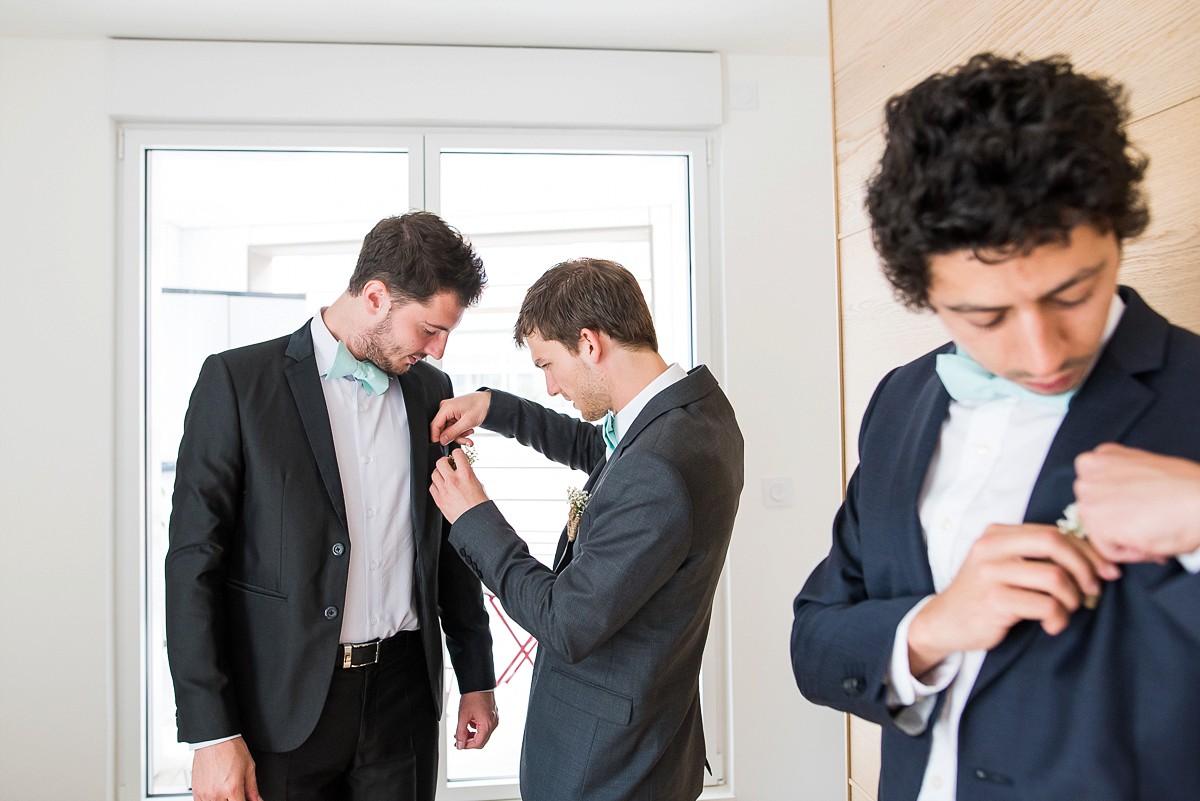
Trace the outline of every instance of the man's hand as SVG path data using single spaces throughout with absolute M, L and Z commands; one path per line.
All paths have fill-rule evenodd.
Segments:
M 474 444 L 468 438 L 485 419 L 490 407 L 491 395 L 490 391 L 479 391 L 442 401 L 438 412 L 430 424 L 431 442 L 436 442 L 444 446 L 456 441 L 467 445 Z
M 1077 457 L 1075 463 L 1077 478 L 1074 485 L 1077 508 L 1088 538 L 1098 552 L 1114 562 L 1159 561 L 1200 549 L 1200 464 L 1185 459 L 1160 455 L 1108 442 Z
M 1055 636 L 1067 627 L 1070 616 L 1080 605 L 1084 595 L 1099 595 L 1101 588 L 1100 579 L 1116 579 L 1120 570 L 1099 555 L 1085 542 L 1062 534 L 1053 526 L 1027 524 L 1014 526 L 994 524 L 975 542 L 954 579 L 944 591 L 934 597 L 913 619 L 908 636 L 910 665 L 914 676 L 919 677 L 954 652 L 994 648 L 1019 621 L 1036 619 L 1047 633 Z
M 193 754 L 192 788 L 194 801 L 263 801 L 258 792 L 253 760 L 242 737 L 236 738 L 198 749 Z
M 460 749 L 478 749 L 484 747 L 499 724 L 497 709 L 492 691 L 479 691 L 461 695 L 458 718 L 458 724 L 455 736 L 455 748 Z
M 488 497 L 474 472 L 466 455 L 459 449 L 455 449 L 450 457 L 444 457 L 438 460 L 435 471 L 432 475 L 431 494 L 446 520 L 453 524 L 463 513 L 477 505 L 488 501 Z

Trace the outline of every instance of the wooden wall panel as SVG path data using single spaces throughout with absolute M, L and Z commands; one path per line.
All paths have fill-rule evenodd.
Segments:
M 1200 332 L 1200 160 L 1195 153 L 1200 127 L 1200 3 L 1195 0 L 1022 0 L 963 3 L 940 0 L 831 0 L 842 330 L 844 449 L 848 474 L 857 461 L 857 435 L 861 415 L 878 380 L 891 368 L 904 363 L 946 340 L 934 316 L 909 312 L 894 300 L 874 255 L 862 202 L 864 186 L 881 153 L 883 106 L 888 97 L 981 51 L 1034 56 L 1065 54 L 1081 70 L 1113 76 L 1130 91 L 1130 137 L 1152 159 L 1146 185 L 1153 220 L 1145 236 L 1127 244 L 1122 277 L 1172 320 Z M 878 727 L 852 718 L 848 738 L 850 774 L 846 795 L 854 801 L 872 801 L 878 780 Z

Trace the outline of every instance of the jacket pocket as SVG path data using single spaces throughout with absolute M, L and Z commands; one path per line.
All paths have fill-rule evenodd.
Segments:
M 552 668 L 551 679 L 550 696 L 579 710 L 619 725 L 628 725 L 632 715 L 632 699 L 599 686 L 568 675 L 557 668 Z
M 232 589 L 251 594 L 275 600 L 286 601 L 288 596 L 283 593 L 273 590 L 253 585 L 231 578 L 225 578 L 226 585 Z

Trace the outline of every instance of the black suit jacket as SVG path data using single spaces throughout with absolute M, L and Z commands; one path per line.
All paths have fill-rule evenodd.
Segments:
M 1200 719 L 1192 705 L 1200 679 L 1200 580 L 1173 559 L 1164 564 L 1125 565 L 1120 580 L 1106 583 L 1097 609 L 1075 611 L 1067 630 L 1052 638 L 1031 622 L 1020 623 L 987 655 L 960 720 L 957 801 L 1129 801 L 1200 798 Z M 879 801 L 909 801 L 917 796 L 930 752 L 932 724 L 915 734 L 905 732 L 887 709 L 885 677 L 897 624 L 916 602 L 935 591 L 918 516 L 918 498 L 950 401 L 934 371 L 935 356 L 949 345 L 889 374 L 880 384 L 864 418 L 860 442 L 860 460 L 835 523 L 832 551 L 811 575 L 796 600 L 791 656 L 799 687 L 807 698 L 882 724 L 884 739 Z M 1047 454 L 1026 508 L 1025 522 L 1053 524 L 1073 498 L 1074 457 L 1106 441 L 1200 461 L 1200 337 L 1169 324 L 1130 289 L 1120 289 L 1128 308 L 1089 377 L 1075 396 Z
M 205 361 L 189 404 L 178 459 L 166 566 L 166 619 L 168 654 L 175 687 L 179 741 L 200 742 L 242 732 L 251 748 L 277 752 L 296 749 L 312 732 L 322 708 L 334 668 L 346 590 L 350 547 L 343 494 L 327 410 L 308 323 L 290 336 L 213 355 Z M 453 396 L 449 377 L 422 361 L 398 379 L 406 404 L 412 444 L 412 514 L 416 552 L 414 600 L 420 622 L 429 678 L 439 712 L 442 704 L 442 650 L 439 615 L 462 692 L 494 688 L 490 629 L 478 581 L 447 543 L 447 528 L 428 491 L 429 478 L 444 449 L 429 442 L 429 424 L 442 399 Z

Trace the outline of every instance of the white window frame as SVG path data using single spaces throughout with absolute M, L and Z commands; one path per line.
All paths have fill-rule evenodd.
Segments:
M 710 249 L 710 206 L 711 136 L 691 132 L 540 130 L 515 133 L 512 129 L 437 130 L 390 127 L 188 125 L 139 123 L 118 126 L 117 330 L 116 513 L 116 738 L 118 798 L 148 799 L 147 684 L 145 672 L 148 628 L 145 604 L 147 565 L 146 474 L 148 389 L 145 382 L 148 297 L 160 287 L 148 286 L 145 252 L 145 155 L 149 149 L 362 150 L 400 150 L 409 153 L 409 207 L 439 211 L 439 156 L 443 150 L 688 155 L 690 167 L 693 362 L 707 365 L 719 379 L 724 379 L 721 295 Z M 729 593 L 724 573 L 713 602 L 712 622 L 703 665 L 702 697 L 708 757 L 712 772 L 705 795 L 725 793 L 725 757 L 732 743 L 729 723 Z M 439 793 L 447 801 L 479 801 L 520 797 L 516 783 L 461 782 Z M 439 760 L 439 783 L 445 788 L 445 757 Z M 438 738 L 444 753 L 445 736 Z

